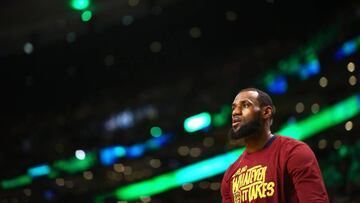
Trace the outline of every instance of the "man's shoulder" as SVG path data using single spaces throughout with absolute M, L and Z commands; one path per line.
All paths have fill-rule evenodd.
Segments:
M 300 143 L 304 144 L 304 142 L 293 138 L 292 137 L 278 134 L 275 135 L 279 138 L 277 139 L 279 139 L 283 142 L 290 143 L 296 143 L 294 144 Z
M 287 153 L 289 153 L 295 151 L 312 151 L 309 145 L 304 142 L 300 140 L 294 139 L 294 138 L 282 135 L 278 135 L 278 137 L 277 137 L 279 140 L 281 150 L 283 150 Z
M 282 147 L 293 148 L 293 147 L 302 146 L 307 146 L 307 144 L 302 141 L 298 140 L 288 136 L 280 135 L 276 135 L 279 143 L 280 143 Z

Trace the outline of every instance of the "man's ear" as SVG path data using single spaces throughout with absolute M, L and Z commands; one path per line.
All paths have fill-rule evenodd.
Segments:
M 263 108 L 263 118 L 271 118 L 273 109 L 272 108 L 271 106 L 266 106 L 264 107 Z

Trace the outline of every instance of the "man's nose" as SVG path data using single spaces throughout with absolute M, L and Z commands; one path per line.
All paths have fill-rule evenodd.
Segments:
M 242 113 L 241 109 L 238 107 L 236 109 L 235 107 L 232 111 L 232 116 L 241 115 Z

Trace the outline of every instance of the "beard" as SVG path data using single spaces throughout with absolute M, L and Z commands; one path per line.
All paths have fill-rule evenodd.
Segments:
M 232 128 L 229 131 L 228 135 L 231 140 L 237 140 L 254 136 L 258 133 L 262 125 L 261 119 L 260 116 L 260 112 L 255 115 L 255 116 L 252 120 L 244 124 L 236 129 Z

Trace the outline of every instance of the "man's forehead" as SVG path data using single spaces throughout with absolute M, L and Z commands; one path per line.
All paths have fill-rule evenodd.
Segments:
M 243 101 L 249 101 L 249 100 L 253 102 L 257 102 L 257 98 L 259 94 L 257 91 L 243 91 L 245 92 L 241 92 L 235 97 L 234 102 L 235 103 Z

